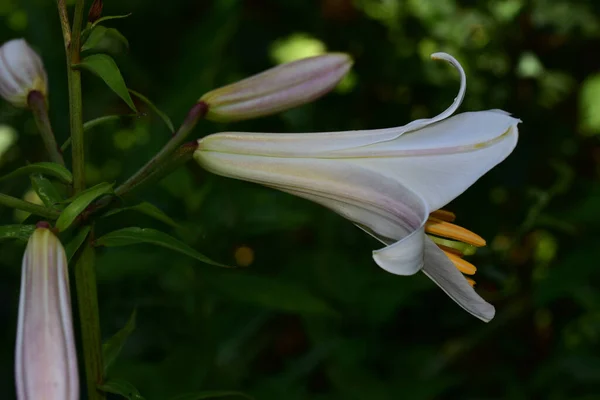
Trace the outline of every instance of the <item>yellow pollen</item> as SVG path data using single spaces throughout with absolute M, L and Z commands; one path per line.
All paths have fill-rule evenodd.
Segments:
M 452 212 L 444 210 L 436 210 L 430 214 L 430 217 L 433 217 L 443 221 L 449 222 L 453 222 L 456 218 L 456 215 Z
M 444 251 L 445 255 L 449 258 L 459 271 L 467 275 L 474 275 L 478 269 L 474 265 L 468 262 L 456 255 L 452 253 Z
M 473 279 L 466 277 L 465 278 L 471 287 L 474 287 L 476 283 Z
M 430 216 L 425 225 L 425 231 L 428 233 L 439 236 L 457 240 L 478 247 L 486 246 L 486 241 L 478 235 L 466 229 L 438 218 Z

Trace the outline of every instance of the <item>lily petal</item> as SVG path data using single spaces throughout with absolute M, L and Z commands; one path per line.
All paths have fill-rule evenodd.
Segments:
M 465 278 L 452 263 L 444 253 L 428 237 L 425 242 L 425 264 L 423 272 L 433 281 L 450 297 L 466 311 L 485 322 L 489 322 L 495 316 L 495 308 L 480 297 L 474 289 L 469 284 Z
M 358 166 L 347 160 L 340 160 L 334 163 L 327 159 L 310 159 L 267 157 L 237 154 L 197 151 L 195 155 L 196 160 L 206 169 L 217 174 L 229 177 L 262 184 L 308 199 L 335 211 L 380 238 L 389 238 L 386 242 L 392 244 L 383 249 L 374 252 L 373 256 L 378 265 L 392 273 L 402 275 L 412 275 L 423 267 L 424 224 L 429 213 L 425 202 L 415 193 L 393 179 L 387 179 L 379 174 Z

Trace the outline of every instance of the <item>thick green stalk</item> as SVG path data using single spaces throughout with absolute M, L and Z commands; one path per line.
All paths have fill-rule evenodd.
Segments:
M 75 274 L 77 295 L 79 310 L 79 316 L 81 327 L 81 333 L 83 348 L 86 382 L 88 399 L 93 400 L 101 400 L 105 399 L 105 394 L 96 388 L 103 383 L 103 368 L 102 349 L 97 292 L 95 264 L 95 249 L 87 242 L 75 265 Z
M 46 148 L 52 162 L 57 163 L 64 166 L 65 164 L 62 154 L 57 144 L 51 125 L 48 115 L 46 100 L 43 94 L 37 91 L 31 91 L 28 97 L 28 104 L 34 116 L 37 126 Z
M 94 257 L 94 249 L 87 243 L 75 265 L 75 273 L 78 303 L 80 316 L 81 334 L 86 378 L 87 396 L 88 400 L 106 400 L 105 394 L 96 388 L 103 383 L 103 368 L 102 351 Z M 73 26 L 70 33 L 66 5 L 64 0 L 57 0 L 66 51 L 69 92 L 70 126 L 74 183 L 74 192 L 78 193 L 85 189 L 85 169 L 84 136 L 82 108 L 81 72 L 72 66 L 80 63 L 81 31 L 83 20 L 84 0 L 76 0 L 73 18 Z
M 176 133 L 172 137 L 168 143 L 149 161 L 129 179 L 115 190 L 116 195 L 121 197 L 147 178 L 160 166 L 169 159 L 172 153 L 182 145 L 182 144 L 201 118 L 205 116 L 208 109 L 207 103 L 199 102 L 194 105 L 190 110 L 184 121 Z
M 75 194 L 81 191 L 85 188 L 85 165 L 84 142 L 82 107 L 81 74 L 80 70 L 72 66 L 80 63 L 80 49 L 81 45 L 80 40 L 83 17 L 84 0 L 76 0 L 71 37 L 71 41 L 68 47 L 68 65 L 67 67 L 69 79 L 70 122 L 72 145 L 72 155 Z
M 54 210 L 26 201 L 10 196 L 4 194 L 0 194 L 0 205 L 28 212 L 32 214 L 40 216 L 51 219 L 57 219 L 61 212 Z

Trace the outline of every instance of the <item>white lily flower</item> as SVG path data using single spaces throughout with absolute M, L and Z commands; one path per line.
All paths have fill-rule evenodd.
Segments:
M 18 400 L 44 399 L 49 400 L 79 400 L 79 385 L 77 359 L 73 326 L 68 274 L 68 265 L 64 249 L 59 240 L 45 224 L 39 224 L 30 238 L 23 259 L 17 334 L 15 350 L 15 380 Z
M 28 103 L 28 96 L 30 92 L 35 91 L 40 92 L 44 98 L 48 93 L 47 75 L 40 57 L 28 44 L 24 39 L 13 39 L 0 46 L 0 97 L 2 97 L 16 107 L 27 107 Z
M 474 248 L 486 242 L 473 233 L 449 223 L 454 218 L 451 213 L 439 210 L 463 192 L 484 174 L 507 157 L 515 147 L 518 139 L 517 124 L 521 121 L 500 110 L 462 113 L 451 117 L 462 101 L 466 90 L 466 77 L 460 64 L 449 54 L 435 53 L 431 58 L 449 61 L 460 72 L 461 82 L 458 96 L 449 108 L 434 118 L 414 121 L 404 126 L 386 129 L 339 132 L 284 134 L 230 132 L 211 135 L 200 140 L 194 156 L 201 166 L 216 174 L 262 184 L 317 202 L 345 217 L 387 245 L 373 252 L 374 261 L 385 270 L 398 275 L 411 275 L 421 270 L 462 307 L 475 316 L 487 322 L 494 317 L 494 307 L 483 300 L 472 287 L 473 282 L 460 273 L 473 274 L 476 268 L 461 258 Z

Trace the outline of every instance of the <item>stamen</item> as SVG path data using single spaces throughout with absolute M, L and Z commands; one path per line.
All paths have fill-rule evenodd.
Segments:
M 452 262 L 461 273 L 468 275 L 474 275 L 478 269 L 474 265 L 468 262 L 456 255 L 452 253 L 444 251 L 446 255 Z
M 431 235 L 428 235 L 429 238 L 440 247 L 446 249 L 452 249 L 454 253 L 459 254 L 466 256 L 474 255 L 478 249 L 473 245 L 458 241 L 446 239 Z
M 425 225 L 426 232 L 436 235 L 453 239 L 470 244 L 477 247 L 485 246 L 486 241 L 478 235 L 466 229 L 434 217 L 429 217 Z
M 440 210 L 442 209 L 434 211 L 430 215 L 430 216 L 447 222 L 452 222 L 456 219 L 456 215 L 452 212 L 445 210 Z
M 474 287 L 476 283 L 473 279 L 466 277 L 465 278 L 471 287 Z

